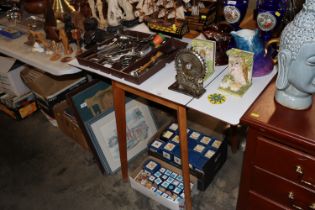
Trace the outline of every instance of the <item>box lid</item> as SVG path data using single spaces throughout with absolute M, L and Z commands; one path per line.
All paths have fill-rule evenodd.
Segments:
M 0 56 L 0 62 L 1 64 L 0 73 L 6 73 L 10 71 L 16 60 L 16 59 L 9 57 Z

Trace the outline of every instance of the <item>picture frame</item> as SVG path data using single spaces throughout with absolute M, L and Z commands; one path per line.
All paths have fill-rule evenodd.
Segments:
M 211 40 L 205 40 L 197 39 L 193 39 L 191 45 L 193 50 L 199 54 L 204 60 L 206 68 L 206 73 L 204 79 L 205 82 L 214 72 L 215 68 L 215 62 L 216 46 L 216 42 Z
M 233 48 L 229 50 L 228 49 L 227 53 L 229 61 L 228 66 L 228 72 L 223 78 L 220 84 L 219 89 L 220 90 L 233 95 L 242 97 L 250 87 L 252 83 L 252 75 L 254 59 L 254 54 L 251 52 L 246 51 L 234 48 Z
M 92 119 L 106 110 L 113 107 L 113 101 L 111 91 L 111 84 L 108 82 L 97 80 L 89 83 L 83 86 L 76 91 L 68 95 L 69 100 L 73 107 L 76 111 L 80 119 L 84 123 Z M 106 97 L 107 101 L 101 99 Z
M 100 108 L 97 104 L 97 106 L 93 105 L 94 113 L 89 107 L 85 101 L 95 98 L 95 95 L 99 95 L 99 92 L 107 91 L 111 91 L 111 85 L 110 81 L 107 81 L 95 79 L 79 87 L 67 94 L 67 101 L 73 111 L 79 127 L 81 130 L 93 154 L 102 173 L 107 173 L 108 169 L 104 166 L 103 160 L 98 154 L 99 146 L 92 141 L 91 135 L 88 130 L 87 122 L 101 115 Z M 113 104 L 113 99 L 109 99 L 104 107 L 101 108 L 103 112 L 106 109 L 114 110 L 111 104 Z
M 157 128 L 153 117 L 149 108 L 146 104 L 135 99 L 133 99 L 126 103 L 126 124 L 127 146 L 127 157 L 129 161 L 135 157 L 140 153 L 147 148 L 148 143 L 156 132 L 157 132 Z M 121 165 L 120 162 L 119 149 L 117 136 L 115 115 L 113 110 L 102 114 L 100 116 L 91 120 L 87 123 L 87 127 L 92 137 L 92 141 L 95 146 L 100 160 L 106 170 L 110 174 L 112 174 L 119 170 Z

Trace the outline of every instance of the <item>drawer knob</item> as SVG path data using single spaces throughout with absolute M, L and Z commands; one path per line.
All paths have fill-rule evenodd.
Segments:
M 307 186 L 315 188 L 315 185 L 310 182 L 304 180 L 303 177 L 304 174 L 303 169 L 300 165 L 297 165 L 296 168 L 296 173 L 300 175 L 300 182 Z
M 294 192 L 290 191 L 288 194 L 288 197 L 291 202 L 292 209 L 293 208 L 299 210 L 303 210 L 303 208 L 299 206 L 294 204 L 295 200 L 295 196 Z
M 299 165 L 297 165 L 296 168 L 296 172 L 301 175 L 303 175 L 303 168 Z

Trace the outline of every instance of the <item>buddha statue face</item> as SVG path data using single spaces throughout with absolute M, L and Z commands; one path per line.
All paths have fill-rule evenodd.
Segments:
M 292 61 L 287 68 L 288 68 L 288 82 L 300 91 L 310 94 L 311 94 L 315 93 L 315 42 L 310 42 L 312 43 L 306 43 L 301 47 L 300 51 L 295 60 L 292 60 Z
M 301 12 L 297 14 L 293 21 L 286 26 L 281 35 L 280 42 L 280 51 L 278 57 L 279 70 L 276 84 L 277 88 L 275 98 L 277 102 L 289 108 L 300 110 L 308 108 L 312 103 L 312 94 L 315 93 L 315 28 L 313 23 L 315 16 L 315 0 L 306 0 L 306 1 Z

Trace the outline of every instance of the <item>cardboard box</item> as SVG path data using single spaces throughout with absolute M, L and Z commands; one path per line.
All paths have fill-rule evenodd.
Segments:
M 6 57 L 0 56 L 0 61 L 1 65 L 0 70 L 0 92 L 4 92 L 9 93 L 12 95 L 20 96 L 30 92 L 30 89 L 25 85 L 20 76 L 20 72 L 27 68 L 24 64 L 11 57 Z
M 168 164 L 163 161 L 153 157 L 149 156 L 141 165 L 134 171 L 133 171 L 129 177 L 130 183 L 132 188 L 152 199 L 166 207 L 173 210 L 184 210 L 184 199 L 177 202 L 169 199 L 162 195 L 166 194 L 165 193 L 161 193 L 161 194 L 156 193 L 152 190 L 147 188 L 139 183 L 135 179 L 138 174 L 143 168 L 143 164 L 147 162 L 149 160 L 147 159 L 152 159 L 157 162 L 164 168 L 174 172 L 178 174 L 182 174 L 180 169 Z M 191 188 L 191 195 L 193 196 L 197 194 L 198 194 L 198 190 L 196 186 L 197 178 L 191 175 L 190 174 Z
M 54 76 L 31 67 L 27 67 L 21 72 L 21 76 L 26 85 L 27 85 L 36 96 L 38 104 L 40 108 L 44 109 L 45 113 L 54 118 L 53 106 L 59 102 L 65 99 L 67 94 L 72 90 L 79 86 L 87 81 L 87 78 L 81 74 L 70 75 L 60 76 Z
M 71 112 L 71 108 L 65 100 L 54 106 L 54 113 L 57 123 L 58 127 L 68 136 L 77 142 L 80 146 L 86 150 L 90 150 L 90 148 L 84 135 L 78 124 L 77 120 L 76 119 Z
M 13 96 L 8 94 L 4 94 L 0 96 L 0 111 L 1 111 L 7 114 L 14 119 L 19 120 L 23 119 L 29 116 L 38 110 L 38 107 L 36 103 L 34 95 L 31 93 L 27 94 L 19 97 L 17 96 Z

